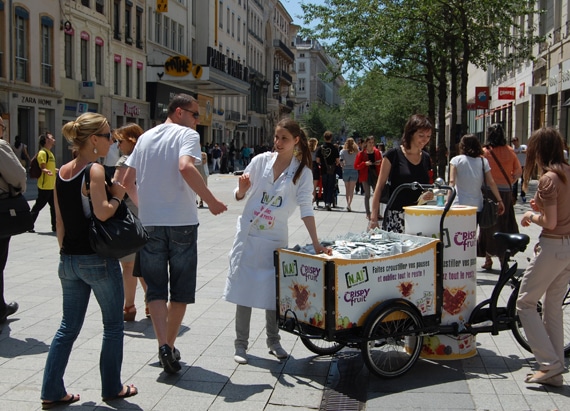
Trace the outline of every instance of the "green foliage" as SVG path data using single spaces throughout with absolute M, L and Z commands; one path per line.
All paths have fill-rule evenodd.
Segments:
M 334 134 L 334 141 L 344 133 L 344 127 L 340 111 L 338 107 L 332 107 L 322 104 L 315 103 L 310 106 L 308 111 L 299 120 L 306 133 L 308 138 L 314 137 L 320 140 L 322 137 L 325 131 L 330 130 Z
M 383 136 L 397 138 L 401 136 L 403 127 L 409 116 L 415 113 L 426 113 L 428 105 L 426 87 L 413 81 L 387 76 L 379 70 L 373 70 L 354 80 L 341 91 L 345 104 L 342 108 L 342 113 L 347 125 L 347 131 L 350 136 L 355 132 L 362 136 L 373 135 L 377 137 Z
M 522 61 L 533 59 L 532 52 L 533 45 L 543 40 L 535 34 L 539 18 L 533 2 L 525 0 L 324 0 L 324 4 L 313 4 L 308 1 L 301 4 L 304 12 L 304 22 L 312 28 L 301 30 L 301 35 L 313 38 L 326 45 L 326 51 L 337 59 L 345 72 L 351 70 L 358 73 L 380 71 L 389 76 L 414 82 L 410 88 L 416 88 L 427 94 L 429 117 L 439 117 L 438 130 L 445 130 L 445 113 L 451 112 L 452 129 L 458 123 L 466 127 L 467 113 L 467 88 L 469 63 L 484 69 L 491 67 L 502 70 L 512 69 Z M 350 117 L 350 126 L 371 130 L 379 129 L 358 98 L 355 90 L 345 96 L 347 105 L 356 105 L 345 110 Z M 385 100 L 376 101 L 376 94 L 371 92 L 365 100 L 379 116 L 390 111 Z M 408 105 L 402 104 L 393 110 L 403 115 L 417 110 L 418 100 L 413 97 L 407 99 Z M 534 14 L 534 26 L 523 22 L 528 14 Z M 461 119 L 457 118 L 457 101 L 461 101 Z M 367 114 L 358 118 L 358 112 Z M 384 91 L 377 96 L 383 97 Z

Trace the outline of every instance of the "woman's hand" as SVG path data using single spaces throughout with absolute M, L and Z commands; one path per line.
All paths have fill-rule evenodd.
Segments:
M 538 207 L 534 198 L 533 197 L 530 201 L 530 205 L 533 211 L 538 212 L 541 210 Z
M 237 198 L 239 199 L 243 198 L 248 190 L 251 186 L 251 182 L 249 177 L 249 173 L 247 173 L 241 175 L 238 180 L 238 191 L 236 194 Z
M 368 226 L 368 230 L 373 230 L 371 229 L 377 228 L 379 227 L 378 222 L 379 221 L 370 219 Z
M 505 206 L 503 202 L 501 201 L 499 201 L 498 204 L 498 210 L 497 214 L 500 216 L 504 214 L 505 210 Z
M 531 211 L 526 211 L 528 212 L 525 212 L 521 220 L 521 224 L 523 227 L 527 227 L 531 225 L 532 223 L 532 216 L 534 216 L 536 214 Z
M 109 190 L 112 196 L 121 199 L 125 198 L 124 197 L 126 192 L 126 188 L 123 186 L 121 182 L 117 181 L 113 181 L 113 183 L 109 188 Z
M 326 247 L 320 244 L 318 244 L 318 245 L 313 248 L 315 248 L 315 252 L 317 255 L 320 254 L 332 255 L 332 250 L 330 247 Z

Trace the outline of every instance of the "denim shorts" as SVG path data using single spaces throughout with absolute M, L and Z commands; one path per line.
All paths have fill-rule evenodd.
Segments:
M 150 239 L 140 252 L 140 267 L 142 276 L 147 284 L 146 301 L 161 300 L 190 304 L 195 302 L 197 259 L 197 235 L 198 225 L 188 225 L 186 226 L 145 226 Z
M 342 178 L 344 182 L 356 182 L 358 179 L 358 171 L 355 169 L 343 169 L 343 173 Z

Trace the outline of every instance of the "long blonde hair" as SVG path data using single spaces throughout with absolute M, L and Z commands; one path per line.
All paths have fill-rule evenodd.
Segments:
M 349 154 L 352 154 L 358 151 L 358 147 L 357 147 L 353 138 L 347 138 L 347 139 L 344 144 L 343 149 L 348 151 Z

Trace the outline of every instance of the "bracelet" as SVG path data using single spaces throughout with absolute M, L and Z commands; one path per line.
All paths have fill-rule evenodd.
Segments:
M 114 200 L 116 200 L 119 205 L 120 205 L 121 201 L 120 199 L 116 197 L 112 197 L 109 201 Z

